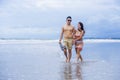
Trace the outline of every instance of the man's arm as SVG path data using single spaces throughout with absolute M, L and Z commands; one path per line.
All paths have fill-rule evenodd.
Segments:
M 63 37 L 64 30 L 63 27 L 60 35 L 59 43 L 61 43 L 61 41 Z
M 73 38 L 74 40 L 75 36 L 76 31 L 74 27 L 73 28 Z

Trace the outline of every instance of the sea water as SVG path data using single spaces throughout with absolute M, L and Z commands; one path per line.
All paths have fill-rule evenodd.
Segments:
M 82 51 L 81 54 L 83 58 L 83 62 L 80 62 L 76 63 L 76 55 L 75 50 L 73 45 L 72 56 L 72 58 L 70 63 L 67 63 L 66 64 L 64 55 L 60 48 L 57 40 L 49 40 L 45 41 L 41 40 L 0 40 L 0 80 L 119 80 L 120 76 L 120 66 L 119 68 L 120 62 L 120 41 L 118 40 L 84 40 L 84 46 Z

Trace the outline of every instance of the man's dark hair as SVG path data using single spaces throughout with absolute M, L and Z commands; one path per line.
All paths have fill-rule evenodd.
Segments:
M 70 16 L 69 15 L 66 19 L 70 18 L 71 19 L 73 18 Z

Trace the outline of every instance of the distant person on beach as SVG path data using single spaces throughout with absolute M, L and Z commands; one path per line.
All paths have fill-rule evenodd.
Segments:
M 73 37 L 75 39 L 73 40 L 75 44 L 75 48 L 76 52 L 77 61 L 78 63 L 79 59 L 82 61 L 83 61 L 83 59 L 80 53 L 81 53 L 83 46 L 83 37 L 85 33 L 84 27 L 82 22 L 78 22 L 78 27 L 76 31 L 75 29 L 75 33 Z
M 68 16 L 66 19 L 66 23 L 62 28 L 60 37 L 59 42 L 61 45 L 61 41 L 63 38 L 64 47 L 64 51 L 63 49 L 64 53 L 64 54 L 66 58 L 66 62 L 70 62 L 70 61 L 72 54 L 72 48 L 73 40 L 73 36 L 74 30 L 75 30 L 73 25 L 71 25 L 72 18 L 70 17 L 72 16 Z

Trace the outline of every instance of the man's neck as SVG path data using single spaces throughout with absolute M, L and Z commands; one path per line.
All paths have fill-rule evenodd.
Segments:
M 65 25 L 70 26 L 72 24 L 67 24 Z

